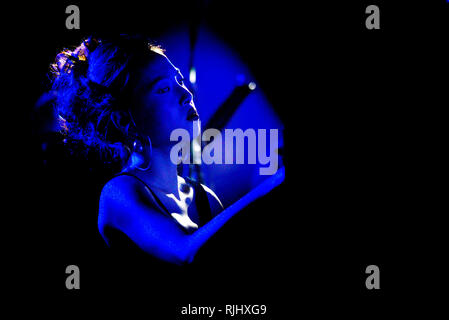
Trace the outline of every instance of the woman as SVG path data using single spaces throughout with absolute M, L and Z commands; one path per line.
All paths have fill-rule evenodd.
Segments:
M 52 67 L 55 77 L 53 88 L 57 93 L 56 103 L 60 124 L 70 141 L 81 141 L 90 148 L 96 148 L 107 158 L 112 157 L 120 162 L 121 172 L 112 178 L 103 188 L 100 199 L 98 226 L 100 233 L 108 245 L 113 246 L 121 239 L 129 239 L 145 252 L 165 261 L 179 264 L 190 262 L 201 245 L 221 227 L 227 219 L 220 219 L 218 215 L 223 209 L 220 201 L 212 190 L 192 180 L 178 176 L 177 165 L 170 160 L 170 151 L 175 142 L 169 140 L 172 130 L 181 128 L 189 131 L 192 137 L 193 126 L 198 124 L 199 117 L 192 99 L 192 95 L 186 87 L 181 73 L 170 61 L 161 48 L 151 44 L 143 37 L 121 36 L 107 39 L 88 39 L 73 51 L 64 51 L 57 56 L 56 62 Z

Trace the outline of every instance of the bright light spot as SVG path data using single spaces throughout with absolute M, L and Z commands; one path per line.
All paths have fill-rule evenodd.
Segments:
M 201 149 L 200 140 L 196 139 L 195 138 L 192 142 L 192 154 L 193 164 L 201 164 Z
M 248 88 L 251 90 L 255 90 L 256 88 L 256 83 L 255 82 L 251 82 L 248 84 Z
M 193 144 L 193 150 L 195 153 L 200 152 L 201 152 L 201 147 L 199 143 L 197 142 L 199 141 L 194 140 L 192 144 Z
M 191 84 L 195 84 L 196 82 L 196 70 L 193 66 L 190 71 L 189 78 Z

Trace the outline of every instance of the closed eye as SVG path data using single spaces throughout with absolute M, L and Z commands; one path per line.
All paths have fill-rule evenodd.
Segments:
M 170 88 L 168 87 L 162 87 L 164 88 L 157 89 L 156 92 L 158 94 L 162 94 L 168 92 Z

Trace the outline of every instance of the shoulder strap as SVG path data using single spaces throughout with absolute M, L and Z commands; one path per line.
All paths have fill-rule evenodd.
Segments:
M 193 179 L 188 177 L 184 177 L 184 179 L 194 186 L 195 194 L 195 201 L 197 209 L 199 216 L 199 221 L 200 227 L 204 225 L 213 218 L 208 196 L 202 185 Z
M 184 179 L 194 186 L 195 194 L 195 201 L 197 209 L 199 216 L 199 221 L 200 227 L 204 225 L 213 218 L 211 209 L 207 193 L 204 189 L 202 185 L 196 181 L 188 177 L 184 177 Z M 133 177 L 138 180 L 149 190 L 151 195 L 153 199 L 160 208 L 166 214 L 171 217 L 171 215 L 169 211 L 160 200 L 149 186 L 141 179 L 134 175 L 127 172 L 121 172 L 114 176 L 126 175 Z
M 128 176 L 133 177 L 138 180 L 149 190 L 151 195 L 153 199 L 163 212 L 167 214 L 171 217 L 171 215 L 169 211 L 162 202 L 156 195 L 153 191 L 143 180 L 136 176 L 127 172 L 122 172 L 116 175 L 115 176 L 115 177 L 119 176 L 124 175 Z

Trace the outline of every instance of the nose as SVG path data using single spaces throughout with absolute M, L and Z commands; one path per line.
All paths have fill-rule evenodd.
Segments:
M 183 87 L 180 101 L 180 105 L 182 106 L 186 106 L 190 105 L 193 99 L 193 95 L 192 94 L 187 88 Z

